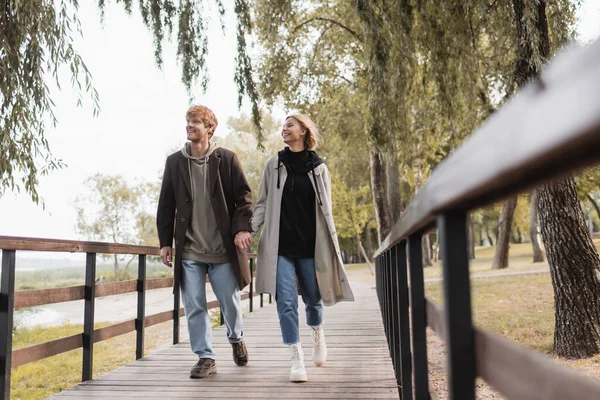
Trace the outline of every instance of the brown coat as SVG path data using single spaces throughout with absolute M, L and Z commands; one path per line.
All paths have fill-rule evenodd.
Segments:
M 250 221 L 252 214 L 252 200 L 250 188 L 236 154 L 228 149 L 218 148 L 209 156 L 209 186 L 212 209 L 228 255 L 233 266 L 240 290 L 250 283 L 250 274 L 246 250 L 240 250 L 233 242 L 235 235 L 240 231 L 250 231 Z M 157 225 L 160 247 L 172 246 L 175 238 L 175 247 L 182 250 L 186 239 L 186 233 L 192 212 L 190 175 L 188 160 L 178 151 L 167 157 L 157 211 Z M 174 287 L 178 288 L 180 273 L 182 265 L 181 257 L 175 256 L 174 273 L 175 282 Z

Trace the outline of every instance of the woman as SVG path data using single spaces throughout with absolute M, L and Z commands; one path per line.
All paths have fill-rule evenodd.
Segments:
M 330 175 L 326 166 L 314 150 L 317 146 L 318 132 L 313 122 L 306 115 L 296 114 L 286 118 L 281 134 L 286 147 L 268 160 L 265 166 L 251 224 L 254 233 L 264 224 L 259 243 L 257 261 L 256 292 L 275 295 L 283 342 L 290 348 L 292 365 L 289 381 L 306 382 L 307 378 L 299 332 L 298 313 L 298 281 L 305 306 L 307 324 L 311 327 L 313 346 L 312 358 L 316 366 L 325 364 L 327 353 L 323 325 L 323 304 L 332 305 L 340 301 L 354 301 L 353 295 L 345 274 L 332 215 Z

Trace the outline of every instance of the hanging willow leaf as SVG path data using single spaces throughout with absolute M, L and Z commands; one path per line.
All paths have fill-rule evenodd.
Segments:
M 0 197 L 8 190 L 19 191 L 23 189 L 37 204 L 41 200 L 38 191 L 39 177 L 65 166 L 61 160 L 53 157 L 45 134 L 47 118 L 55 126 L 54 105 L 45 79 L 51 76 L 57 86 L 61 87 L 58 72 L 62 66 L 67 66 L 71 73 L 71 84 L 77 95 L 77 104 L 82 105 L 84 95 L 89 96 L 93 104 L 93 114 L 97 115 L 100 109 L 98 93 L 93 87 L 91 74 L 74 46 L 73 37 L 81 32 L 81 25 L 77 16 L 79 0 L 0 0 Z M 175 34 L 177 41 L 177 58 L 181 66 L 182 80 L 190 96 L 198 82 L 205 91 L 209 81 L 206 60 L 208 52 L 208 39 L 206 33 L 208 24 L 207 9 L 210 5 L 216 5 L 223 30 L 225 9 L 221 0 L 138 0 L 137 7 L 144 23 L 153 34 L 155 62 L 160 69 L 163 62 L 163 42 Z M 236 0 L 234 8 L 237 16 L 237 49 L 235 77 L 241 103 L 243 96 L 248 96 L 252 106 L 252 117 L 257 129 L 257 138 L 260 144 L 263 138 L 259 101 L 250 58 L 247 52 L 246 38 L 252 31 L 248 0 Z M 129 14 L 134 12 L 134 0 L 115 0 Z M 97 4 L 103 20 L 107 0 L 98 0 Z

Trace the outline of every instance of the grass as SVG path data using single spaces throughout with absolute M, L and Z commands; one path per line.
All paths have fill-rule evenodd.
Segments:
M 75 386 L 81 382 L 82 360 L 82 348 L 13 368 L 11 374 L 11 399 L 41 399 Z M 93 379 L 115 369 L 135 361 L 136 331 L 129 333 L 94 344 L 93 363 Z M 81 333 L 84 326 L 66 323 L 61 326 L 50 327 L 16 328 L 13 333 L 13 350 Z M 146 328 L 144 342 L 146 355 L 159 348 L 170 345 L 172 341 L 172 320 L 164 323 Z M 211 321 L 214 327 L 219 325 L 219 312 L 217 308 L 211 312 Z M 95 329 L 109 325 L 111 323 L 96 323 Z M 248 311 L 248 302 L 244 300 L 244 314 Z M 180 323 L 185 325 L 185 318 Z M 182 329 L 187 329 L 182 325 Z
M 555 359 L 559 363 L 568 365 L 576 369 L 581 373 L 596 378 L 600 378 L 600 355 L 580 360 L 568 360 L 558 359 L 553 353 L 554 329 L 555 320 L 554 311 L 554 295 L 550 274 L 515 275 L 511 276 L 492 276 L 499 274 L 514 272 L 523 272 L 548 269 L 548 263 L 532 263 L 531 244 L 511 244 L 510 268 L 502 270 L 490 270 L 496 248 L 476 248 L 476 259 L 470 262 L 470 273 L 474 275 L 485 274 L 493 277 L 471 280 L 474 324 Z M 369 273 L 366 264 L 352 264 L 345 267 L 349 280 L 375 284 L 375 279 Z M 442 304 L 442 281 L 425 283 L 426 296 L 437 302 Z M 426 279 L 442 277 L 440 264 L 424 269 Z M 596 247 L 600 247 L 600 240 L 594 240 Z
M 11 375 L 11 399 L 36 399 L 45 398 L 56 393 L 74 386 L 81 382 L 82 354 L 82 349 L 77 349 L 72 351 L 13 368 Z M 135 347 L 136 335 L 135 331 L 104 341 L 94 344 L 94 378 L 131 362 L 135 361 Z M 38 327 L 30 329 L 17 329 L 13 336 L 13 348 L 15 349 L 49 341 L 55 339 L 80 333 L 84 330 L 82 325 L 65 324 L 57 327 Z M 146 328 L 145 349 L 146 354 L 160 346 L 169 345 L 172 332 L 172 322 L 167 322 Z M 96 324 L 97 328 L 108 324 Z

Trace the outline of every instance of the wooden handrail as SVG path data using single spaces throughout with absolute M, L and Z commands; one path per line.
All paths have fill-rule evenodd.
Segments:
M 523 89 L 507 104 L 497 111 L 458 149 L 438 166 L 407 208 L 377 251 L 374 258 L 415 232 L 433 227 L 437 216 L 448 210 L 457 209 L 470 210 L 502 199 L 553 178 L 566 174 L 600 159 L 600 103 L 598 99 L 600 88 L 600 39 L 583 49 L 571 50 L 552 61 L 540 78 Z
M 82 334 L 74 335 L 35 345 L 30 346 L 12 351 L 12 367 L 16 367 L 79 348 L 83 346 Z M 100 328 L 94 330 L 94 343 L 96 343 L 124 334 L 134 331 L 136 329 L 135 325 L 136 319 L 126 321 Z M 173 316 L 173 310 L 163 312 L 144 317 L 144 326 L 147 327 L 172 320 Z M 219 307 L 218 301 L 214 300 L 207 303 L 207 310 L 214 309 Z M 243 292 L 241 297 L 244 301 L 249 298 L 249 292 Z M 179 317 L 185 316 L 184 309 L 180 308 Z

